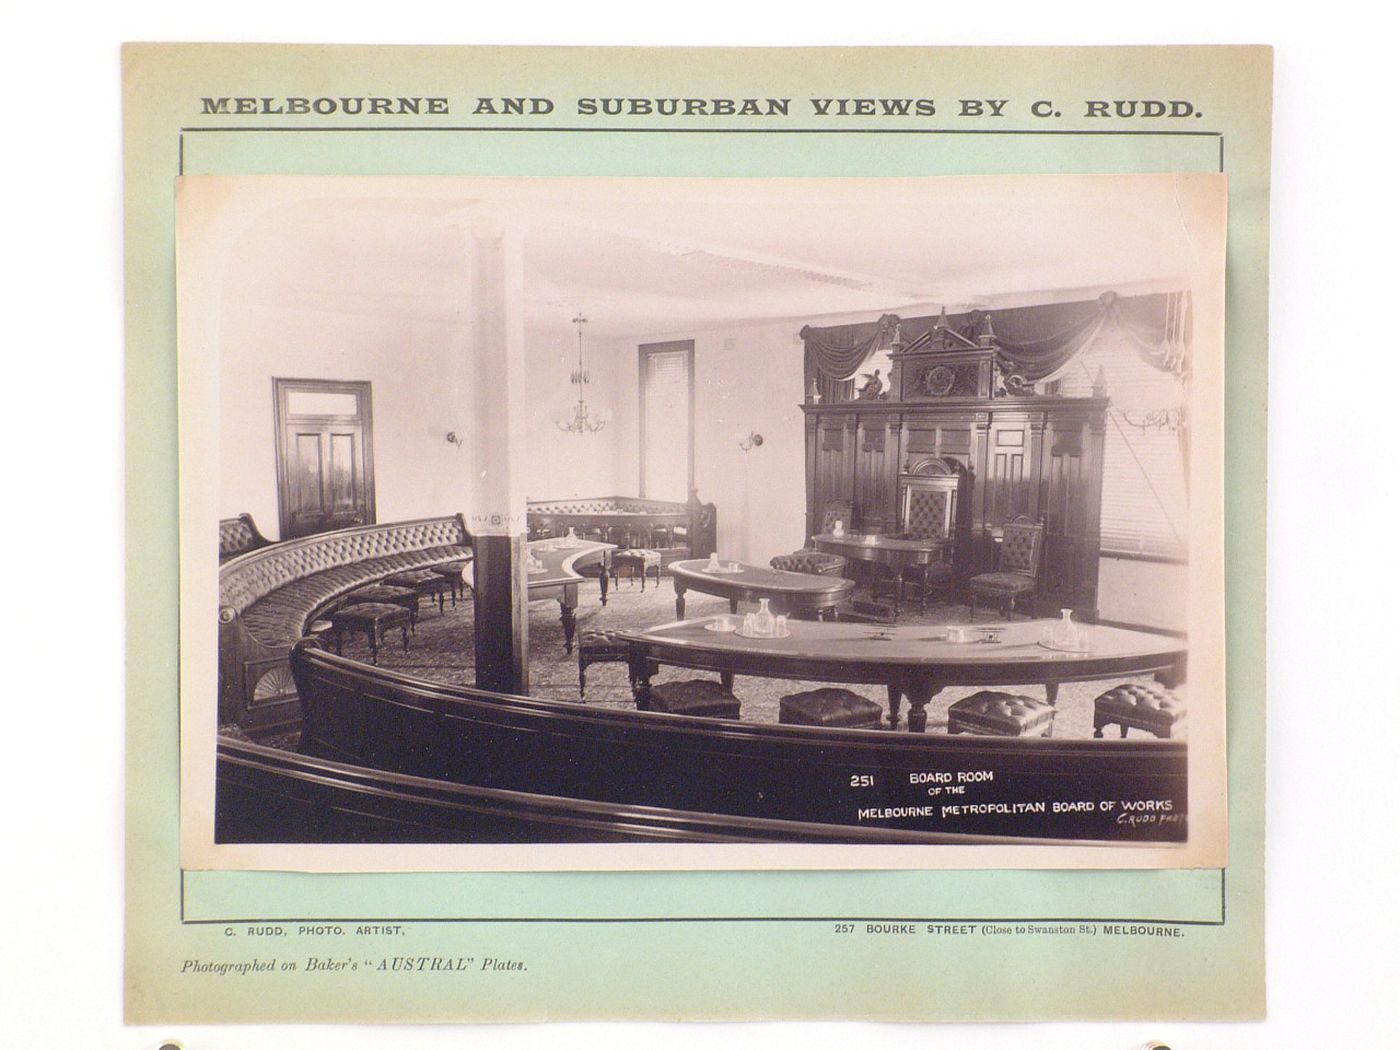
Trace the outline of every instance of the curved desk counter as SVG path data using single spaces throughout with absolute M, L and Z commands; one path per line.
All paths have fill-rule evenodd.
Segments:
M 706 630 L 713 619 L 706 617 L 624 634 L 631 647 L 630 670 L 639 707 L 647 707 L 651 675 L 659 663 L 739 675 L 886 686 L 888 692 L 890 728 L 898 726 L 901 696 L 909 699 L 908 729 L 921 734 L 927 726 L 926 706 L 934 695 L 948 686 L 1045 685 L 1052 704 L 1059 683 L 1150 673 L 1172 686 L 1185 677 L 1186 643 L 1176 638 L 1099 625 L 1080 625 L 1087 639 L 1086 652 L 1051 651 L 1033 638 L 1054 621 L 1020 622 L 1011 626 L 976 625 L 984 635 L 1016 635 L 1000 643 L 948 641 L 946 628 L 927 626 L 881 627 L 852 623 L 790 622 L 787 638 L 752 638 Z
M 737 612 L 739 602 L 768 598 L 792 615 L 823 616 L 847 599 L 854 588 L 854 582 L 838 577 L 771 569 L 737 562 L 721 562 L 722 571 L 708 570 L 706 560 L 696 559 L 672 563 L 670 569 L 676 594 L 677 619 L 685 618 L 685 593 L 692 590 L 729 599 L 731 612 Z
M 566 652 L 572 652 L 579 584 L 586 578 L 579 570 L 592 566 L 601 566 L 607 551 L 614 549 L 614 544 L 579 540 L 571 544 L 559 539 L 530 541 L 527 549 L 541 567 L 528 573 L 528 596 L 531 601 L 553 598 L 559 602 L 561 620 L 564 631 Z M 598 574 L 601 595 L 605 602 L 608 586 L 608 574 L 604 571 Z

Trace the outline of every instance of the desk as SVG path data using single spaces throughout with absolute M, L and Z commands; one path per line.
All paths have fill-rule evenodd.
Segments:
M 561 621 L 563 625 L 566 651 L 571 653 L 575 628 L 575 610 L 577 606 L 578 585 L 584 578 L 577 569 L 592 565 L 601 565 L 606 552 L 615 548 L 613 544 L 591 541 L 579 541 L 573 546 L 564 546 L 561 539 L 534 540 L 528 544 L 528 550 L 542 565 L 541 570 L 528 574 L 528 596 L 531 601 L 552 598 L 559 602 Z M 608 587 L 607 574 L 604 570 L 599 577 L 602 596 L 605 601 Z
M 905 570 L 911 568 L 924 568 L 942 561 L 953 546 L 952 538 L 939 539 L 935 538 L 915 539 L 877 535 L 842 534 L 821 534 L 813 537 L 813 544 L 818 550 L 843 556 L 855 562 L 863 562 L 886 570 L 894 577 L 894 615 L 898 616 L 903 587 L 901 578 Z M 920 589 L 920 609 L 926 608 L 927 588 L 924 584 Z M 872 578 L 871 583 L 872 593 L 879 593 Z
M 779 570 L 732 562 L 720 562 L 725 566 L 737 566 L 739 572 L 717 573 L 706 570 L 707 560 L 695 559 L 675 562 L 670 567 L 676 594 L 677 619 L 685 619 L 685 592 L 692 590 L 729 599 L 731 612 L 736 612 L 741 600 L 771 599 L 791 614 L 821 617 L 845 600 L 854 588 L 854 582 L 841 578 Z
M 874 563 L 899 571 L 907 567 L 925 566 L 941 560 L 944 552 L 952 547 L 953 539 L 909 539 L 877 535 L 835 534 L 814 535 L 812 544 L 819 550 L 844 556 L 850 559 Z
M 705 630 L 712 617 L 678 622 L 623 635 L 631 646 L 630 668 L 639 707 L 645 708 L 652 674 L 660 663 L 718 672 L 725 677 L 737 674 L 812 681 L 885 685 L 888 694 L 890 728 L 898 726 L 901 696 L 909 699 L 908 729 L 921 734 L 926 728 L 926 706 L 933 696 L 947 686 L 995 686 L 1044 684 L 1052 704 L 1059 683 L 1152 673 L 1171 688 L 1184 678 L 1187 653 L 1182 639 L 1099 625 L 1080 625 L 1086 636 L 1088 652 L 1072 653 L 1050 650 L 1035 642 L 949 642 L 944 628 L 929 626 L 882 627 L 849 623 L 789 622 L 790 636 L 780 639 L 755 639 Z M 1019 622 L 1020 636 L 1036 636 L 1048 621 Z

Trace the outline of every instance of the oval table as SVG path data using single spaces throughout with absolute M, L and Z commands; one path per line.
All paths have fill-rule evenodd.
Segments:
M 676 593 L 677 619 L 685 619 L 685 593 L 692 590 L 729 599 L 731 612 L 737 612 L 739 602 L 767 598 L 791 615 L 823 618 L 847 599 L 854 588 L 854 582 L 843 578 L 767 568 L 739 562 L 720 562 L 721 571 L 710 570 L 705 559 L 675 561 L 669 567 Z
M 1047 649 L 1037 639 L 1054 621 L 1020 621 L 1007 625 L 975 624 L 966 629 L 972 637 L 1001 640 L 949 641 L 949 628 L 933 626 L 877 626 L 843 622 L 789 621 L 787 638 L 753 638 L 708 630 L 715 618 L 707 616 L 625 634 L 630 646 L 630 670 L 638 706 L 647 709 L 651 675 L 660 663 L 718 672 L 727 680 L 736 675 L 823 682 L 885 685 L 888 695 L 890 728 L 898 726 L 901 695 L 909 699 L 908 728 L 912 733 L 926 730 L 926 706 L 935 694 L 950 686 L 1045 685 L 1052 704 L 1060 683 L 1151 673 L 1170 688 L 1184 679 L 1187 653 L 1184 639 L 1101 625 L 1078 625 L 1084 632 L 1086 651 L 1070 652 Z

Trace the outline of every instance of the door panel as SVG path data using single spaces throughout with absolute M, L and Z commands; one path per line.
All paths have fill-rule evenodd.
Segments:
M 274 394 L 277 419 L 278 485 L 281 539 L 288 539 L 375 521 L 369 383 L 274 379 Z

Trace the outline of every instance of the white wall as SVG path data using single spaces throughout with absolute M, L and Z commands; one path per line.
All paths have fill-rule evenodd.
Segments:
M 294 304 L 270 303 L 249 291 L 260 282 L 252 254 L 230 264 L 220 315 L 220 517 L 249 511 L 264 534 L 276 539 L 278 526 L 272 377 L 367 380 L 371 383 L 377 520 L 385 522 L 468 511 L 472 505 L 474 469 L 469 451 L 447 443 L 445 433 L 470 429 L 473 421 L 460 409 L 473 378 L 461 315 L 442 319 L 345 308 L 308 309 Z
M 1099 592 L 1099 614 L 1102 619 L 1123 623 L 1181 631 L 1186 630 L 1188 622 L 1188 567 L 1183 564 L 1105 557 L 1100 559 Z
M 717 543 L 721 556 L 764 565 L 771 556 L 792 551 L 804 544 L 805 500 L 803 416 L 799 406 L 802 398 L 803 346 L 795 336 L 801 322 L 783 322 L 641 336 L 616 344 L 619 403 L 616 466 L 621 491 L 635 493 L 638 485 L 638 381 L 637 348 L 640 344 L 693 338 L 695 346 L 695 441 L 696 487 L 701 501 L 716 503 L 718 519 Z M 744 454 L 738 442 L 752 431 L 763 435 L 764 444 Z
M 635 404 L 625 398 L 628 391 L 635 393 L 635 377 L 627 368 L 626 344 L 593 340 L 585 325 L 586 370 L 591 374 L 585 397 L 590 411 L 604 411 L 610 420 L 599 433 L 574 434 L 559 430 L 555 417 L 567 416 L 576 400 L 577 390 L 569 381 L 577 361 L 577 330 L 566 324 L 555 328 L 526 331 L 527 388 L 529 392 L 527 452 L 523 466 L 526 478 L 524 490 L 532 500 L 636 494 L 636 476 L 620 476 L 619 446 L 635 446 Z

